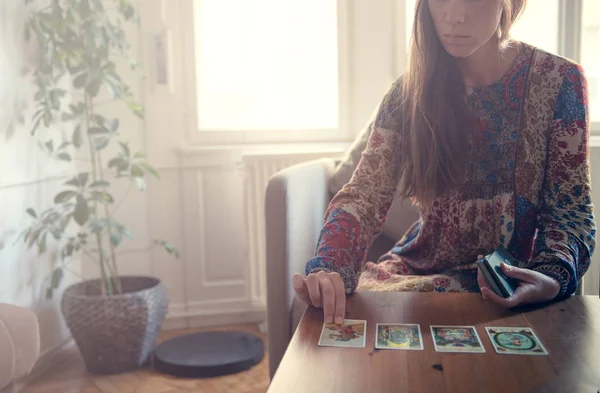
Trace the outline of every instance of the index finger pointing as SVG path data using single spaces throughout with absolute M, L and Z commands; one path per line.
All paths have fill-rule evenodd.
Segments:
M 342 279 L 339 275 L 340 274 L 332 275 L 331 280 L 333 284 L 335 295 L 335 317 L 334 321 L 338 324 L 343 323 L 345 317 L 346 303 L 346 297 L 344 283 Z

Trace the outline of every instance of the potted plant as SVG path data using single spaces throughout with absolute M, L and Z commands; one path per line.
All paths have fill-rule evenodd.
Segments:
M 122 277 L 118 270 L 118 248 L 126 238 L 133 238 L 131 230 L 114 216 L 115 196 L 111 191 L 117 182 L 131 182 L 140 190 L 145 190 L 145 178 L 149 175 L 158 177 L 156 170 L 149 164 L 144 154 L 134 151 L 120 132 L 120 119 L 103 114 L 103 105 L 113 101 L 122 103 L 136 116 L 143 119 L 143 109 L 121 76 L 115 59 L 127 59 L 133 71 L 140 68 L 130 55 L 124 25 L 138 22 L 138 15 L 130 0 L 53 0 L 44 7 L 31 10 L 27 28 L 28 37 L 36 40 L 40 48 L 39 63 L 35 71 L 36 89 L 35 100 L 36 110 L 32 120 L 32 134 L 39 133 L 40 124 L 58 131 L 46 135 L 39 146 L 51 157 L 67 162 L 76 162 L 77 173 L 65 183 L 47 210 L 40 212 L 26 209 L 34 222 L 23 233 L 23 239 L 31 247 L 36 245 L 40 253 L 46 252 L 50 241 L 56 242 L 60 248 L 59 262 L 53 270 L 46 294 L 50 298 L 60 284 L 69 263 L 80 258 L 85 263 L 93 262 L 99 266 L 101 278 L 81 282 L 66 288 L 62 297 L 61 310 L 89 371 L 96 373 L 115 373 L 137 368 L 147 360 L 154 346 L 167 310 L 168 300 L 165 288 L 156 277 Z M 154 244 L 163 247 L 171 255 L 178 256 L 177 250 L 165 241 L 155 240 Z

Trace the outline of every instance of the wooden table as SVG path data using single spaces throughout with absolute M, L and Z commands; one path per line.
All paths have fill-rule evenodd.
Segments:
M 522 392 L 559 393 L 598 392 L 600 388 L 600 298 L 587 296 L 574 296 L 565 301 L 541 307 L 507 311 L 484 302 L 479 294 L 397 293 L 358 292 L 349 297 L 346 318 L 367 320 L 366 348 L 345 348 L 321 347 L 317 346 L 323 323 L 323 310 L 310 307 L 305 313 L 269 388 L 268 393 L 369 393 L 432 392 L 480 393 L 489 392 L 518 393 Z M 528 326 L 533 329 L 549 352 L 549 356 L 506 355 L 496 353 L 485 330 L 485 326 Z M 434 350 L 429 325 L 471 325 L 476 327 L 486 350 L 485 354 L 467 354 L 439 353 Z M 417 323 L 421 325 L 424 343 L 424 351 L 378 350 L 374 348 L 376 323 Z

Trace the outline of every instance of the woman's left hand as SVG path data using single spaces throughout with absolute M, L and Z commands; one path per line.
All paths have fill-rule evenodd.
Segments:
M 519 280 L 520 284 L 511 297 L 507 298 L 502 298 L 489 289 L 487 282 L 481 271 L 478 268 L 478 283 L 484 300 L 486 300 L 506 308 L 510 308 L 525 304 L 541 303 L 553 300 L 558 294 L 561 288 L 559 283 L 554 279 L 541 273 L 532 270 L 515 267 L 503 263 L 501 266 L 503 271 L 506 276 Z

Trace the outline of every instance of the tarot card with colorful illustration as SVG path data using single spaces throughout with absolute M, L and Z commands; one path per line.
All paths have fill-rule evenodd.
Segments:
M 485 351 L 480 338 L 474 326 L 445 326 L 435 325 L 431 327 L 431 332 L 436 352 L 478 353 L 484 353 Z
M 318 346 L 327 346 L 353 348 L 365 348 L 366 321 L 362 320 L 353 320 L 345 319 L 342 325 L 337 325 L 334 323 L 325 323 L 323 327 Z
M 547 351 L 539 339 L 535 334 L 532 329 L 525 327 L 486 327 L 486 330 L 495 349 L 498 354 L 542 355 L 548 355 Z
M 377 324 L 376 333 L 375 348 L 380 349 L 411 350 L 423 350 L 423 342 L 420 327 L 418 324 Z

